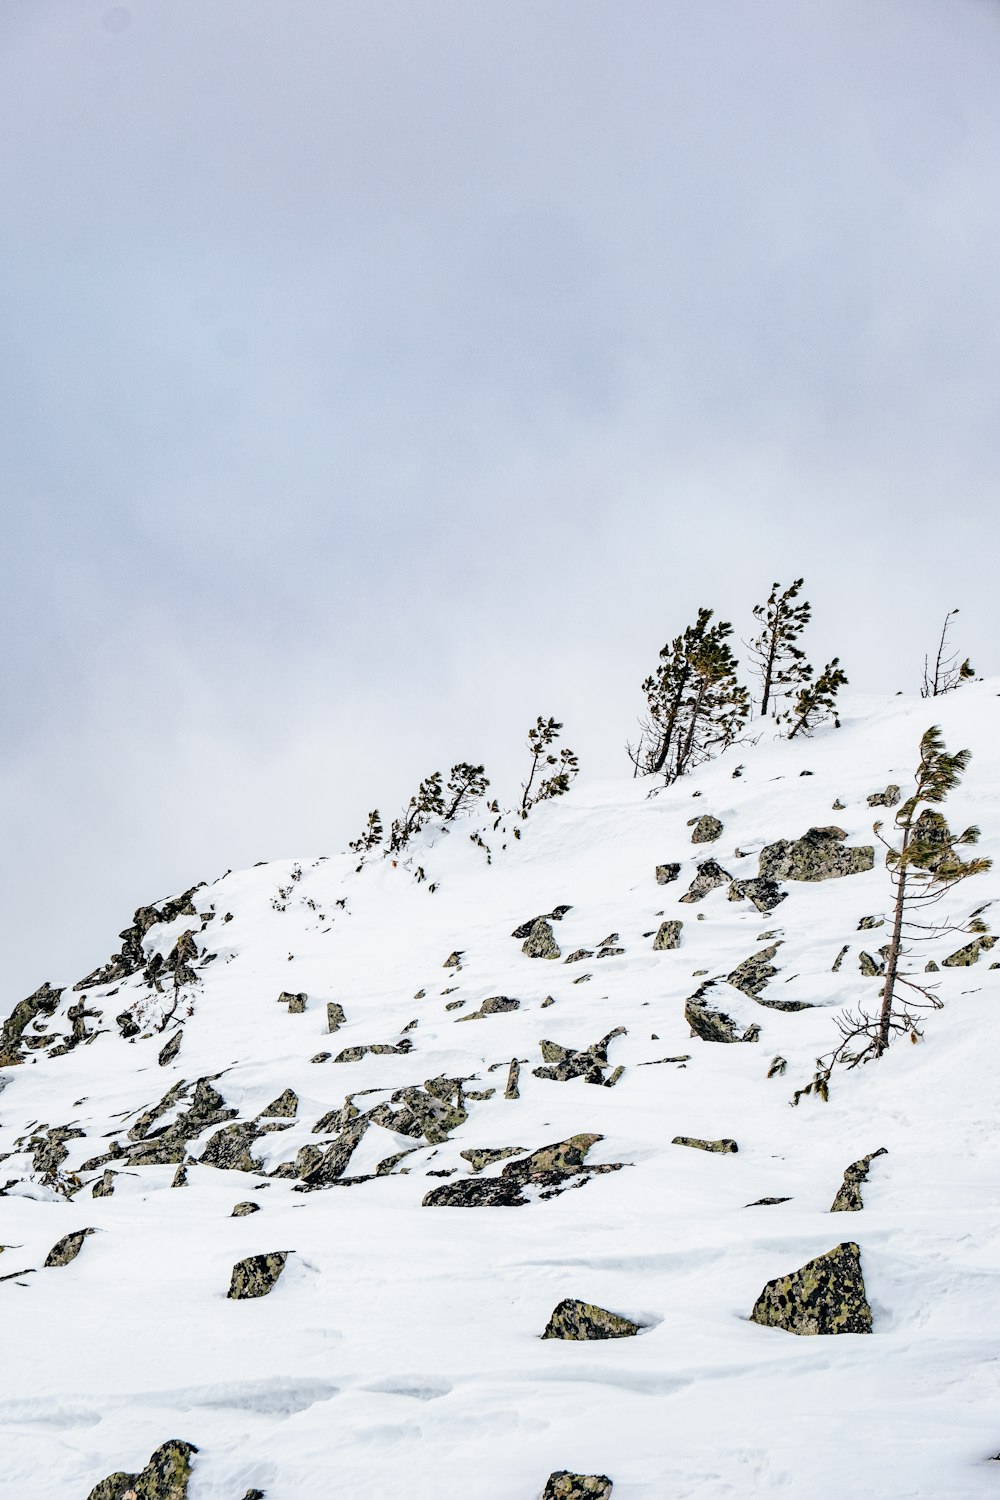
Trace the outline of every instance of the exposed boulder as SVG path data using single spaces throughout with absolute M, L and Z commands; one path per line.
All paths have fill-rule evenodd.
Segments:
M 662 922 L 657 932 L 652 945 L 654 950 L 659 951 L 673 950 L 680 947 L 683 922 L 675 919 Z
M 588 1180 L 590 1175 L 620 1170 L 622 1163 L 592 1165 L 585 1162 L 588 1151 L 604 1137 L 598 1134 L 582 1133 L 540 1149 L 521 1159 L 509 1162 L 498 1178 L 463 1178 L 443 1184 L 426 1195 L 423 1206 L 523 1206 L 530 1201 L 521 1190 L 528 1185 L 544 1188 L 541 1197 L 554 1195 L 571 1179 Z
M 699 817 L 688 820 L 687 826 L 694 828 L 690 841 L 696 844 L 716 841 L 723 831 L 723 824 L 719 819 L 709 814 L 704 814 Z
M 983 951 L 989 951 L 996 943 L 997 939 L 995 935 L 989 935 L 979 937 L 942 960 L 942 966 L 947 968 L 969 966 L 976 963 Z
M 403 1038 L 398 1044 L 381 1044 L 357 1045 L 344 1049 L 333 1058 L 334 1063 L 343 1063 L 359 1061 L 369 1054 L 376 1055 L 399 1055 L 406 1054 L 413 1050 L 413 1041 L 408 1038 Z
M 190 897 L 201 887 L 197 885 L 177 897 L 139 908 L 134 913 L 132 925 L 120 933 L 123 948 L 105 964 L 74 985 L 74 990 L 79 991 L 99 985 L 110 984 L 129 977 L 147 967 L 147 958 L 142 941 L 151 928 L 162 923 L 170 923 L 181 915 L 198 917 Z
M 755 1042 L 759 1039 L 760 1029 L 756 1026 L 751 1026 L 741 1034 L 736 1022 L 723 1011 L 710 1007 L 703 997 L 703 990 L 686 1000 L 684 1014 L 693 1034 L 705 1041 L 722 1043 Z
M 158 1065 L 167 1066 L 177 1057 L 183 1038 L 183 1028 L 179 1027 L 158 1054 Z
M 232 1211 L 231 1217 L 238 1217 L 247 1216 L 260 1211 L 260 1204 L 249 1200 L 237 1202 Z
M 896 807 L 901 799 L 901 790 L 898 784 L 888 784 L 884 791 L 871 794 L 867 797 L 867 803 L 870 808 L 881 806 L 888 808 Z
M 0 1067 L 16 1065 L 23 1060 L 24 1044 L 23 1035 L 27 1027 L 38 1017 L 51 1016 L 56 1011 L 63 988 L 53 988 L 47 981 L 30 996 L 19 1002 L 13 1009 L 0 1030 Z
M 56 1242 L 46 1257 L 43 1265 L 47 1268 L 64 1267 L 77 1258 L 87 1237 L 95 1233 L 94 1228 L 85 1229 L 69 1233 Z
M 527 957 L 553 960 L 561 957 L 561 951 L 555 940 L 550 922 L 540 917 L 535 922 L 523 944 L 522 951 Z
M 550 1474 L 541 1500 L 610 1500 L 613 1488 L 613 1482 L 605 1475 L 584 1475 L 566 1471 L 558 1471 Z
M 114 1195 L 114 1181 L 117 1174 L 107 1167 L 100 1178 L 92 1185 L 91 1196 L 96 1198 Z
M 859 1211 L 863 1209 L 861 1186 L 867 1179 L 871 1163 L 876 1158 L 887 1153 L 887 1148 L 883 1147 L 852 1163 L 845 1170 L 842 1184 L 831 1206 L 830 1212 L 843 1211 Z
M 675 1136 L 671 1143 L 713 1153 L 728 1154 L 734 1154 L 738 1152 L 738 1145 L 736 1141 L 729 1138 L 709 1140 L 684 1136 Z
M 635 1336 L 640 1332 L 640 1326 L 629 1319 L 594 1304 L 571 1298 L 561 1300 L 553 1311 L 541 1338 L 546 1339 L 575 1340 L 581 1341 L 602 1340 Z
M 234 1170 L 246 1172 L 259 1172 L 262 1166 L 252 1155 L 252 1148 L 261 1127 L 255 1122 L 238 1122 L 221 1128 L 210 1137 L 199 1159 L 202 1163 L 223 1170 Z
M 179 1115 L 172 1125 L 152 1128 L 156 1120 L 187 1095 L 189 1087 L 183 1080 L 173 1086 L 156 1105 L 142 1114 L 127 1134 L 133 1143 L 127 1150 L 126 1155 L 131 1165 L 176 1164 L 184 1160 L 187 1142 L 211 1127 L 233 1119 L 239 1111 L 225 1105 L 225 1100 L 207 1076 L 196 1081 L 190 1106 Z
M 731 881 L 732 877 L 713 859 L 709 859 L 698 865 L 696 875 L 686 893 L 679 898 L 681 902 L 690 904 L 701 900 L 711 891 Z
M 885 967 L 882 963 L 867 952 L 863 950 L 859 954 L 859 965 L 861 974 L 866 977 L 876 977 L 885 974 Z
M 328 1002 L 326 1008 L 328 1033 L 335 1033 L 346 1020 L 345 1010 L 338 1002 Z
M 263 1117 L 294 1118 L 297 1114 L 299 1101 L 296 1093 L 291 1088 L 287 1088 L 260 1113 Z
M 873 1323 L 861 1267 L 859 1246 L 853 1242 L 844 1242 L 809 1262 L 796 1271 L 768 1282 L 756 1302 L 750 1316 L 752 1321 L 799 1335 L 872 1333 Z
M 658 884 L 663 885 L 676 881 L 679 877 L 681 866 L 679 862 L 673 862 L 656 866 L 656 880 Z
M 490 1015 L 512 1012 L 520 1008 L 520 1000 L 502 996 L 494 996 L 484 1000 L 478 1010 L 459 1018 L 456 1023 L 476 1020 L 485 1018 Z
M 727 977 L 728 982 L 745 994 L 756 999 L 768 983 L 779 971 L 771 961 L 776 955 L 781 942 L 776 942 L 751 955 L 740 963 Z
M 237 1262 L 233 1268 L 230 1287 L 226 1297 L 232 1300 L 240 1300 L 261 1297 L 269 1294 L 277 1283 L 285 1267 L 289 1252 L 281 1251 L 249 1256 Z
M 749 899 L 761 914 L 770 914 L 779 903 L 785 899 L 788 893 L 782 890 L 776 881 L 766 877 L 758 876 L 747 879 L 731 881 L 727 897 L 731 901 Z
M 308 995 L 305 991 L 296 993 L 282 991 L 278 997 L 278 1002 L 287 1005 L 289 1014 L 300 1014 L 306 1011 L 308 1000 Z
M 781 839 L 762 849 L 759 858 L 759 876 L 777 880 L 796 880 L 814 882 L 865 872 L 874 868 L 874 846 L 847 847 L 844 842 L 847 836 L 844 830 L 836 826 L 812 827 L 798 840 Z
M 139 1473 L 117 1472 L 99 1483 L 90 1493 L 87 1500 L 187 1500 L 188 1486 L 191 1476 L 191 1457 L 199 1451 L 193 1444 L 174 1439 L 165 1443 L 154 1452 L 145 1468 Z

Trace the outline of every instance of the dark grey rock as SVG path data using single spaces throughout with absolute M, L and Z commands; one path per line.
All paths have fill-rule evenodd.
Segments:
M 776 880 L 759 876 L 747 879 L 731 881 L 727 897 L 731 901 L 749 899 L 761 914 L 770 914 L 780 902 L 784 900 L 788 893 L 782 890 Z
M 853 1242 L 844 1242 L 789 1274 L 770 1281 L 759 1296 L 750 1316 L 752 1321 L 799 1335 L 817 1335 L 872 1332 L 873 1323 L 862 1272 L 859 1246 Z
M 672 1139 L 672 1144 L 695 1148 L 707 1152 L 723 1154 L 734 1154 L 738 1152 L 738 1146 L 735 1140 L 725 1138 L 714 1140 L 707 1140 L 682 1136 L 677 1136 Z
M 346 1022 L 346 1016 L 343 1007 L 337 1002 L 328 1002 L 326 1007 L 328 1032 L 333 1035 Z
M 541 914 L 521 924 L 513 930 L 512 937 L 520 939 L 528 938 L 537 921 L 544 920 L 552 922 L 559 921 L 573 908 L 569 905 L 558 905 L 550 912 Z
M 673 950 L 680 947 L 683 922 L 679 920 L 665 920 L 659 927 L 653 942 L 653 949 L 657 951 Z
M 844 1211 L 859 1211 L 863 1209 L 861 1186 L 867 1179 L 872 1161 L 876 1158 L 887 1153 L 887 1148 L 883 1147 L 852 1163 L 845 1170 L 842 1184 L 831 1206 L 831 1212 Z
M 723 831 L 723 824 L 719 819 L 709 814 L 704 814 L 699 817 L 688 821 L 688 826 L 693 828 L 691 840 L 694 844 L 712 842 L 719 838 Z
M 757 998 L 768 983 L 780 970 L 770 962 L 776 955 L 781 943 L 777 942 L 767 947 L 759 950 L 741 962 L 727 977 L 728 982 L 745 994 L 753 998 Z
M 261 1297 L 269 1294 L 277 1283 L 285 1267 L 289 1252 L 281 1251 L 250 1256 L 238 1261 L 233 1268 L 230 1287 L 226 1297 L 232 1300 L 240 1300 Z
M 199 1450 L 192 1444 L 174 1439 L 165 1443 L 153 1453 L 146 1467 L 139 1473 L 116 1472 L 95 1486 L 90 1493 L 87 1500 L 187 1500 L 189 1483 L 191 1476 L 191 1459 Z
M 23 1061 L 24 1051 L 24 1033 L 29 1024 L 42 1016 L 51 1016 L 56 1011 L 63 988 L 53 988 L 47 981 L 30 996 L 19 1002 L 13 1009 L 0 1030 L 0 1067 L 13 1066 Z
M 66 1234 L 50 1250 L 44 1262 L 45 1268 L 64 1267 L 77 1258 L 87 1237 L 96 1232 L 92 1227 Z
M 731 881 L 732 877 L 712 858 L 699 864 L 696 875 L 686 893 L 678 899 L 683 903 L 690 904 L 701 900 L 713 890 Z
M 167 1066 L 177 1057 L 183 1038 L 183 1028 L 178 1028 L 164 1046 L 158 1055 L 158 1062 L 160 1066 Z
M 561 1300 L 554 1310 L 541 1337 L 545 1339 L 573 1340 L 580 1341 L 602 1340 L 635 1336 L 641 1331 L 640 1326 L 631 1320 L 594 1304 L 571 1298 Z
M 250 1200 L 246 1200 L 236 1204 L 232 1210 L 231 1217 L 238 1217 L 247 1216 L 260 1211 L 260 1204 Z
M 584 1475 L 566 1471 L 555 1471 L 549 1477 L 541 1500 L 610 1500 L 614 1484 L 606 1475 Z
M 679 862 L 673 862 L 656 866 L 656 880 L 658 884 L 663 885 L 676 881 L 679 877 L 681 866 Z
M 555 941 L 551 925 L 548 921 L 540 918 L 533 925 L 529 934 L 523 944 L 522 950 L 527 957 L 553 960 L 561 957 L 561 951 Z
M 889 784 L 884 791 L 867 796 L 867 803 L 870 808 L 881 806 L 888 808 L 896 807 L 901 799 L 901 788 L 895 784 Z
M 874 846 L 845 847 L 846 832 L 835 826 L 810 828 L 799 840 L 779 840 L 763 849 L 759 857 L 759 876 L 777 880 L 787 879 L 814 882 L 865 872 L 874 868 Z

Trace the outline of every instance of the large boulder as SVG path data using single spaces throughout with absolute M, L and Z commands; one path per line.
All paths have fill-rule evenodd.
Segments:
M 761 850 L 759 858 L 759 876 L 775 880 L 796 880 L 814 882 L 865 872 L 874 868 L 874 846 L 847 847 L 844 842 L 847 836 L 844 830 L 836 826 L 812 827 L 798 840 L 779 840 Z
M 576 1340 L 582 1341 L 611 1339 L 635 1336 L 640 1332 L 640 1326 L 629 1319 L 594 1304 L 571 1298 L 565 1298 L 556 1306 L 541 1337 L 545 1339 Z
M 165 1443 L 154 1452 L 145 1468 L 139 1473 L 132 1474 L 117 1472 L 99 1483 L 90 1493 L 87 1500 L 187 1500 L 188 1486 L 191 1476 L 191 1457 L 199 1451 L 193 1444 L 174 1439 Z
M 550 1474 L 541 1500 L 610 1500 L 613 1488 L 612 1480 L 604 1475 L 584 1475 L 566 1471 L 558 1471 Z
M 844 1242 L 793 1272 L 768 1282 L 758 1298 L 750 1315 L 752 1322 L 801 1335 L 872 1333 L 873 1324 L 861 1267 L 859 1246 L 853 1242 Z

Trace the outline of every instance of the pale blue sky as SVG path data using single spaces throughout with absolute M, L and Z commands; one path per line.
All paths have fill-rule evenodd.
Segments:
M 524 729 L 539 711 L 560 716 L 591 774 L 628 773 L 622 747 L 641 705 L 638 686 L 661 646 L 704 601 L 749 630 L 749 609 L 775 579 L 807 574 L 817 658 L 839 653 L 858 688 L 912 688 L 943 610 L 961 604 L 959 640 L 984 670 L 997 670 L 997 480 L 1000 473 L 1000 5 L 982 0 L 212 0 L 5 0 L 0 10 L 0 475 L 6 543 L 1 774 L 4 1009 L 44 979 L 72 980 L 103 957 L 136 905 L 232 865 L 341 847 L 376 802 L 389 816 L 422 773 L 459 758 L 483 759 L 513 793 Z

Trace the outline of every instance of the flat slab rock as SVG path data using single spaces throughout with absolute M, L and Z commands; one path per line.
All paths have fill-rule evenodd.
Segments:
M 610 1500 L 613 1488 L 613 1481 L 605 1475 L 585 1475 L 564 1471 L 556 1471 L 550 1475 L 541 1500 Z
M 800 1336 L 873 1332 L 873 1322 L 861 1268 L 859 1245 L 853 1242 L 844 1242 L 795 1271 L 768 1282 L 758 1298 L 751 1313 L 751 1320 L 764 1326 L 779 1328 Z
M 189 1483 L 191 1476 L 191 1457 L 199 1451 L 193 1444 L 173 1438 L 154 1451 L 146 1467 L 139 1473 L 116 1472 L 91 1489 L 88 1500 L 176 1500 L 187 1500 Z

